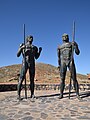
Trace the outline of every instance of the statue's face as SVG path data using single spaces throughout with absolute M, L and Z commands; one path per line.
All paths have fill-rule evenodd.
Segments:
M 33 37 L 27 37 L 26 41 L 27 39 L 27 42 L 32 43 L 33 41 Z
M 64 41 L 68 41 L 69 39 L 67 34 L 66 36 L 62 36 L 62 40 Z
M 31 37 L 27 39 L 29 40 L 27 41 L 32 42 L 33 40 L 33 38 Z

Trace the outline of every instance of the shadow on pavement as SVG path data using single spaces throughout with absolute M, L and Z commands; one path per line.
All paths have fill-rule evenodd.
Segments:
M 90 91 L 86 91 L 82 93 L 80 93 L 80 97 L 82 98 L 89 97 L 90 95 Z M 36 98 L 45 97 L 50 97 L 59 96 L 61 94 L 57 93 L 59 94 L 51 94 L 49 95 L 47 94 L 48 95 L 36 96 Z M 69 92 L 65 92 L 64 95 L 65 95 L 64 98 L 65 98 L 69 97 Z M 77 95 L 73 93 L 75 93 L 76 92 L 71 92 L 70 97 L 74 97 Z

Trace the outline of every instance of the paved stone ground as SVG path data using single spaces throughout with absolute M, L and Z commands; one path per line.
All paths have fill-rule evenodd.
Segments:
M 39 90 L 41 91 L 35 91 L 35 95 L 36 97 L 34 101 L 35 102 L 32 102 L 30 97 L 30 93 L 28 90 L 28 98 L 26 99 L 24 99 L 24 91 L 22 91 L 22 101 L 18 101 L 17 98 L 17 93 L 16 91 L 8 92 L 0 92 L 0 120 L 90 120 L 90 91 L 80 91 L 80 96 L 84 99 L 80 101 L 76 98 L 76 94 L 73 92 L 72 91 L 71 98 L 70 100 L 68 97 L 68 93 L 69 92 L 65 91 L 64 98 L 60 100 L 58 97 L 59 97 L 59 92 L 58 90 L 54 91 L 50 90 L 43 91 Z

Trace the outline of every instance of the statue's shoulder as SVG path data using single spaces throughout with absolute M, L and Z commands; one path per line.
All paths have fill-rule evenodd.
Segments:
M 63 42 L 60 46 L 59 44 L 59 48 L 60 50 L 64 48 L 65 46 L 65 44 Z
M 18 46 L 21 47 L 25 44 L 23 43 L 22 43 Z
M 72 42 L 68 42 L 68 46 L 71 47 L 72 46 Z
M 57 48 L 57 50 L 60 50 L 61 46 L 60 43 Z
M 33 45 L 32 44 L 32 48 L 36 51 L 38 51 L 38 50 L 37 46 Z
M 69 42 L 70 45 L 72 45 L 72 42 Z

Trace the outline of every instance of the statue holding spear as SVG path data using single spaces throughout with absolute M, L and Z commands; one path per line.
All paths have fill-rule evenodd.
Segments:
M 30 35 L 26 37 L 25 36 L 25 23 L 24 25 L 24 43 L 21 44 L 19 48 L 17 53 L 17 57 L 19 57 L 22 53 L 23 58 L 22 62 L 22 66 L 21 70 L 18 84 L 17 88 L 17 92 L 18 96 L 17 98 L 20 100 L 21 100 L 21 89 L 22 83 L 25 79 L 25 97 L 27 100 L 27 96 L 26 81 L 26 76 L 27 70 L 29 70 L 30 80 L 30 85 L 31 97 L 33 100 L 34 96 L 34 84 L 35 70 L 35 59 L 38 59 L 41 53 L 42 49 L 40 46 L 38 50 L 38 47 L 32 44 L 33 40 L 33 36 L 31 35 Z
M 68 68 L 70 72 L 70 78 L 69 97 L 70 99 L 71 85 L 71 80 L 73 80 L 74 89 L 75 89 L 77 97 L 79 98 L 77 99 L 80 99 L 79 92 L 79 87 L 76 75 L 76 71 L 73 54 L 74 54 L 74 50 L 76 54 L 79 55 L 80 53 L 80 51 L 78 45 L 75 41 L 74 39 L 75 35 L 75 23 L 74 21 L 74 25 L 73 30 L 74 28 L 73 35 L 73 40 L 71 43 L 69 40 L 69 35 L 65 33 L 62 35 L 63 44 L 59 46 L 58 47 L 57 51 L 58 57 L 58 65 L 59 65 L 58 67 L 60 71 L 60 80 L 61 78 L 60 87 L 60 94 L 59 98 L 61 99 L 63 98 L 63 94 L 65 86 L 65 80 L 67 69 Z

